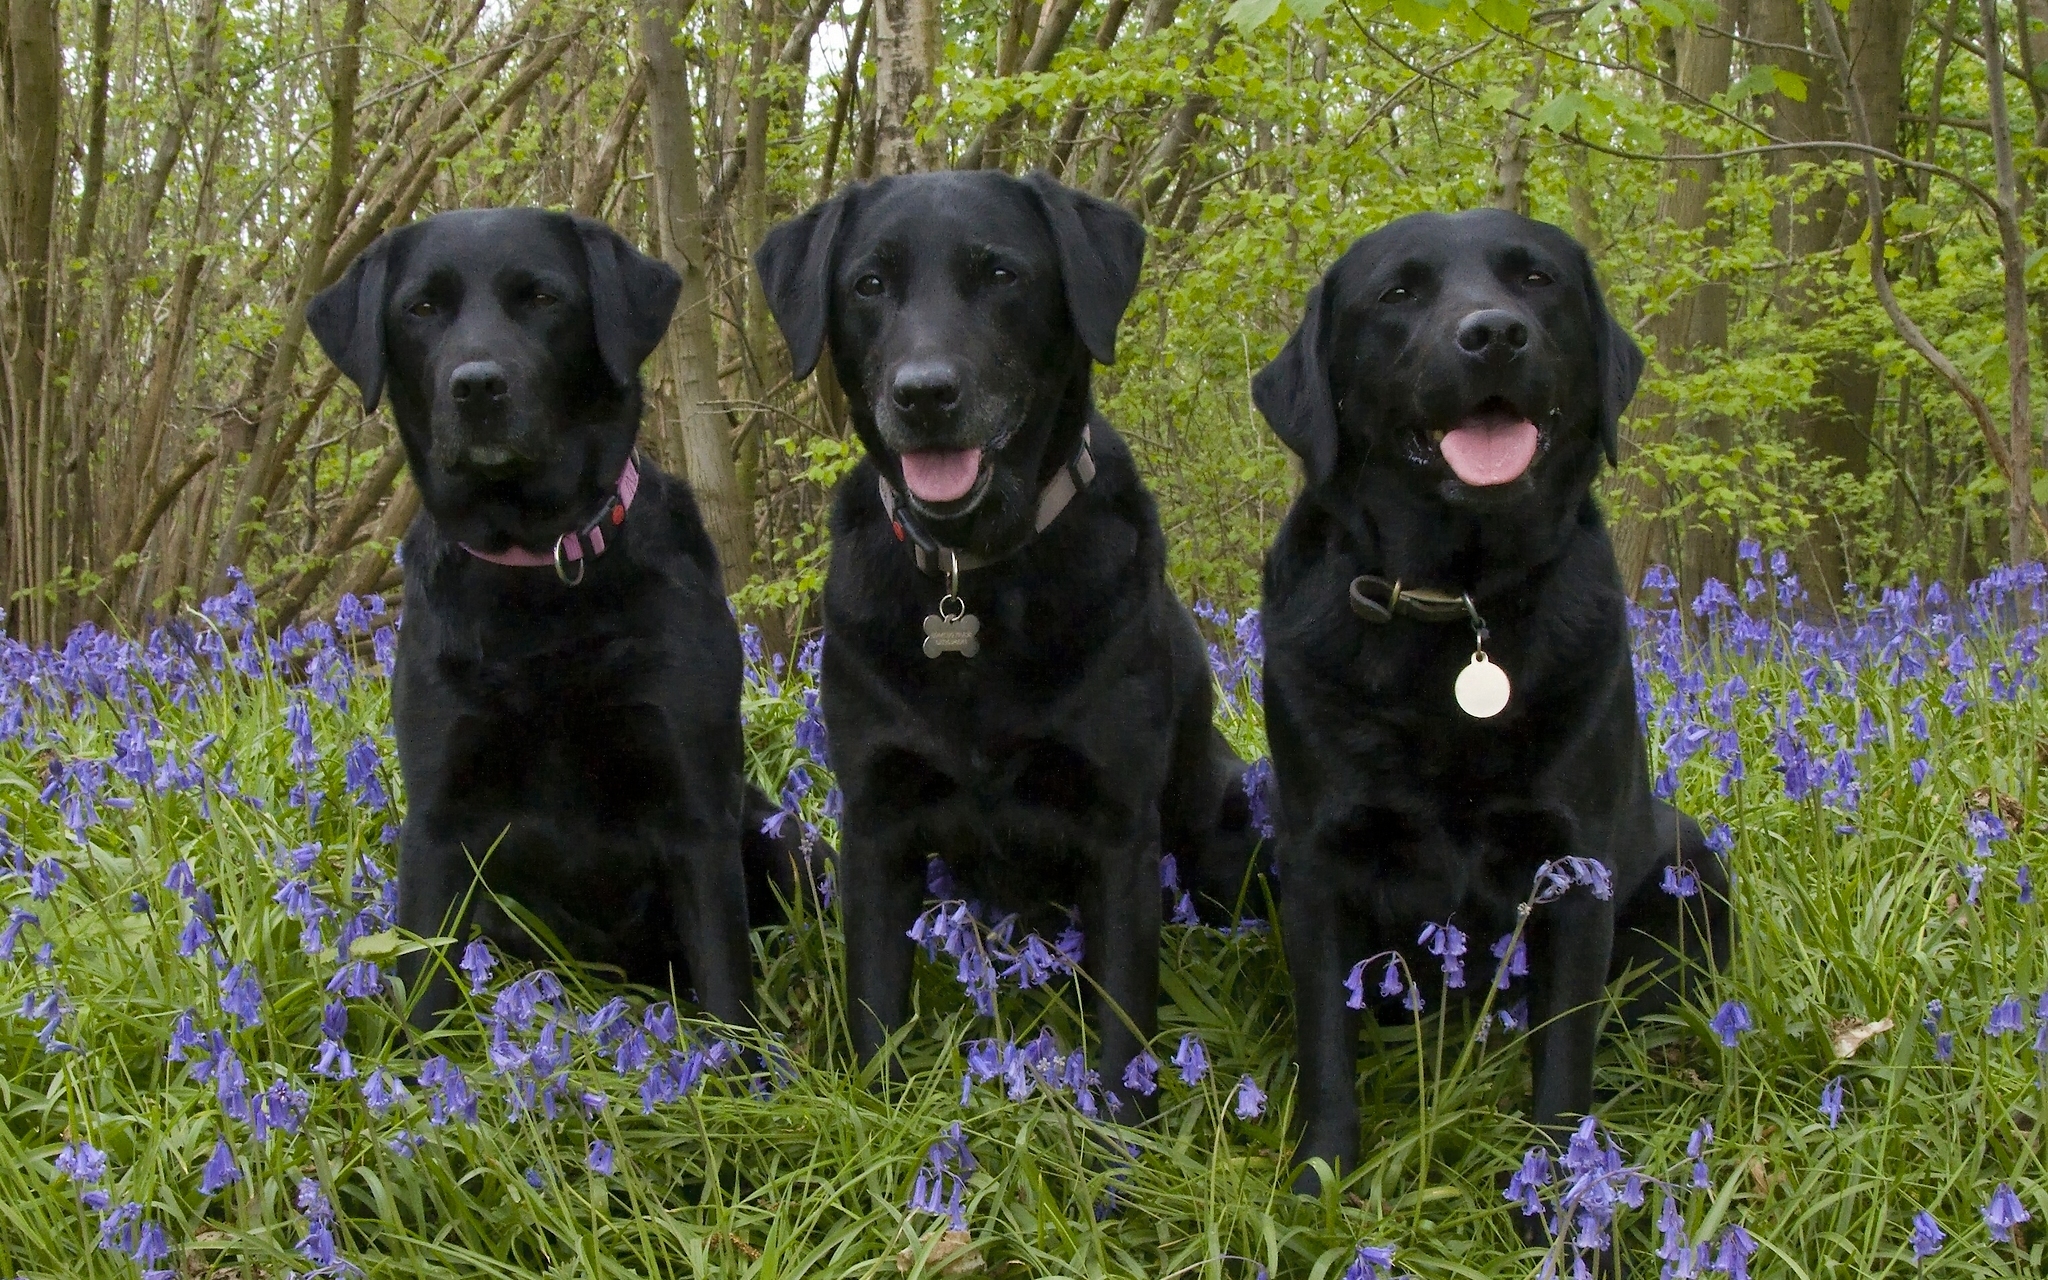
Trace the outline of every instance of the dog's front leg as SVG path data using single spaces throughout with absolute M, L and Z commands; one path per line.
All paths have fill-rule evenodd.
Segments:
M 1100 990 L 1096 1011 L 1101 1048 L 1099 1066 L 1103 1087 L 1116 1093 L 1143 1118 L 1152 1113 L 1152 1100 L 1124 1087 L 1123 1078 L 1129 1064 L 1156 1035 L 1162 913 L 1159 873 L 1161 850 L 1157 808 L 1151 808 L 1141 817 L 1131 839 L 1109 853 L 1097 869 L 1093 891 L 1081 903 L 1086 968 Z
M 1557 901 L 1536 908 L 1528 931 L 1531 989 L 1533 1119 L 1560 1149 L 1579 1118 L 1590 1113 L 1593 1099 L 1593 1063 L 1615 927 L 1614 903 L 1576 888 Z
M 1299 859 L 1284 863 L 1280 894 L 1284 947 L 1295 991 L 1298 1069 L 1297 1095 L 1302 1112 L 1303 1136 L 1295 1157 L 1302 1166 L 1319 1157 L 1341 1172 L 1356 1165 L 1360 1122 L 1356 1088 L 1358 1016 L 1348 1005 L 1344 977 L 1359 957 L 1347 954 L 1341 902 L 1323 879 L 1313 876 L 1313 860 Z M 1320 1194 L 1320 1178 L 1312 1167 L 1302 1167 L 1293 1187 L 1299 1194 Z
M 737 1026 L 752 1026 L 754 998 L 749 929 L 738 814 L 739 798 L 735 793 L 726 804 L 689 816 L 668 859 L 670 904 L 699 1007 L 726 1023 Z M 712 795 L 709 779 L 695 779 L 698 785 L 685 794 Z M 736 792 L 736 783 L 723 789 Z
M 397 923 L 402 930 L 421 940 L 441 936 L 445 927 L 460 937 L 461 922 L 449 918 L 471 875 L 468 855 L 460 841 L 442 837 L 434 828 L 432 806 L 421 803 L 403 821 L 399 842 Z M 440 962 L 440 950 L 424 948 L 400 955 L 396 967 L 411 1005 L 408 1022 L 417 1030 L 430 1030 L 456 1001 L 457 990 L 448 965 Z
M 906 1021 L 914 945 L 907 934 L 921 906 L 924 881 L 918 857 L 898 840 L 875 836 L 871 818 L 850 809 L 843 830 L 838 882 L 847 957 L 847 1014 L 858 1060 L 870 1063 L 882 1050 L 890 1035 Z

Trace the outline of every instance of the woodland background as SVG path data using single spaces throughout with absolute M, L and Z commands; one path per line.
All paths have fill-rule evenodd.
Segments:
M 525 202 L 601 215 L 685 273 L 684 303 L 649 376 L 648 447 L 694 483 L 741 608 L 781 642 L 799 632 L 822 570 L 824 503 L 857 449 L 830 381 L 796 383 L 746 260 L 765 228 L 853 179 L 928 167 L 1044 168 L 1133 209 L 1152 231 L 1145 281 L 1099 391 L 1158 493 L 1181 586 L 1228 607 L 1255 600 L 1259 558 L 1292 493 L 1288 458 L 1249 405 L 1248 380 L 1294 325 L 1308 284 L 1351 239 L 1401 212 L 1499 203 L 1560 223 L 1593 248 L 1617 310 L 1653 355 L 1607 495 L 1628 580 L 1656 561 L 1732 581 L 1739 537 L 1794 548 L 1816 602 L 1915 573 L 1957 581 L 2041 547 L 2031 366 L 2048 313 L 2048 67 L 2048 5 L 2039 0 L 1609 0 L 1547 8 L 1530 0 L 986 0 L 0 0 L 0 599 L 15 637 L 51 642 L 79 621 L 137 624 L 218 589 L 237 565 L 278 620 L 398 583 L 390 551 L 418 506 L 395 441 L 306 338 L 303 305 L 383 229 L 445 208 Z

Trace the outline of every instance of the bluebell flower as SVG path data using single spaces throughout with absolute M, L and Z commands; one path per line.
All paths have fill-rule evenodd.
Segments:
M 105 1176 L 108 1166 L 108 1156 L 88 1141 L 78 1141 L 65 1144 L 53 1161 L 56 1172 L 74 1182 L 85 1185 L 97 1183 Z
M 1819 1105 L 1820 1112 L 1826 1119 L 1831 1130 L 1837 1126 L 1844 1107 L 1844 1077 L 1836 1076 L 1823 1088 Z
M 1263 1116 L 1268 1098 L 1250 1074 L 1241 1076 L 1235 1095 L 1235 1114 L 1239 1119 L 1250 1120 Z
M 1507 991 L 1515 978 L 1528 976 L 1528 956 L 1526 942 L 1509 933 L 1496 940 L 1489 950 L 1499 962 L 1495 982 L 1496 990 Z
M 1406 985 L 1403 979 L 1399 957 L 1395 956 L 1389 958 L 1377 991 L 1382 998 L 1391 998 L 1402 994 Z
M 2023 906 L 2031 906 L 2035 900 L 2035 893 L 2030 868 L 2023 863 L 2015 869 L 2015 878 L 2018 903 Z
M 664 1002 L 648 1007 L 643 1016 L 642 1023 L 645 1031 L 657 1041 L 665 1045 L 674 1042 L 678 1034 L 676 1012 L 671 1004 Z
M 1532 904 L 1542 904 L 1556 900 L 1577 885 L 1585 885 L 1600 901 L 1612 898 L 1612 875 L 1605 864 L 1595 859 L 1572 856 L 1543 862 L 1535 871 Z
M 1537 1216 L 1544 1212 L 1540 1193 L 1551 1183 L 1553 1176 L 1551 1160 L 1548 1152 L 1542 1147 L 1532 1146 L 1526 1152 L 1521 1165 L 1511 1177 L 1503 1194 L 1505 1200 L 1519 1203 L 1524 1216 Z
M 409 1091 L 399 1079 L 382 1068 L 373 1069 L 363 1082 L 361 1090 L 366 1105 L 373 1114 L 380 1116 L 409 1096 Z
M 1272 764 L 1269 757 L 1262 757 L 1248 766 L 1242 776 L 1242 786 L 1248 802 L 1252 827 L 1265 839 L 1272 839 L 1276 833 L 1272 802 L 1274 791 Z
M 1914 1216 L 1910 1242 L 1916 1262 L 1922 1262 L 1939 1252 L 1947 1236 L 1931 1213 L 1921 1209 Z
M 1995 1190 L 1989 1202 L 1980 1212 L 1995 1242 L 2004 1243 L 2010 1242 L 2012 1228 L 2031 1220 L 2032 1216 L 2016 1196 L 2009 1184 L 2001 1182 Z
M 458 967 L 469 977 L 471 994 L 482 994 L 497 963 L 486 943 L 480 938 L 469 942 L 463 951 Z
M 1394 1280 L 1392 1268 L 1395 1249 L 1391 1246 L 1376 1246 L 1358 1244 L 1353 1260 L 1343 1274 L 1342 1280 Z
M 1642 589 L 1657 592 L 1662 600 L 1668 603 L 1673 593 L 1679 589 L 1679 582 L 1675 574 L 1665 565 L 1655 564 L 1646 571 L 1642 583 Z
M 1156 1076 L 1161 1064 L 1148 1050 L 1141 1050 L 1127 1065 L 1122 1076 L 1123 1085 L 1141 1095 L 1149 1097 L 1157 1091 Z
M 965 1180 L 978 1166 L 967 1145 L 960 1124 L 956 1121 L 930 1148 L 917 1176 L 909 1203 L 910 1210 L 946 1216 L 954 1230 L 965 1230 L 967 1226 L 964 1210 Z
M 310 1110 L 310 1096 L 306 1091 L 293 1088 L 287 1081 L 279 1080 L 252 1097 L 248 1119 L 252 1128 L 252 1135 L 258 1143 L 264 1141 L 272 1131 L 281 1131 L 289 1135 L 296 1135 Z
M 1747 1231 L 1739 1225 L 1732 1225 L 1723 1233 L 1711 1269 L 1725 1274 L 1732 1280 L 1748 1280 L 1747 1264 L 1750 1257 L 1756 1253 L 1759 1247 Z
M 1727 1001 L 1722 1004 L 1710 1022 L 1710 1027 L 1725 1047 L 1735 1047 L 1741 1035 L 1755 1028 L 1745 1004 L 1739 1001 Z
M 424 1144 L 425 1140 L 422 1136 L 407 1130 L 401 1130 L 386 1142 L 386 1147 L 401 1159 L 411 1159 Z
M 1687 1156 L 1694 1161 L 1692 1169 L 1692 1185 L 1699 1190 L 1711 1187 L 1709 1173 L 1704 1157 L 1706 1149 L 1712 1144 L 1714 1133 L 1712 1122 L 1702 1120 L 1695 1128 L 1688 1139 Z
M 369 998 L 379 995 L 383 989 L 383 980 L 379 967 L 374 961 L 354 960 L 344 965 L 331 977 L 326 986 L 326 990 L 331 993 L 337 992 L 349 998 Z
M 262 989 L 246 962 L 237 962 L 219 982 L 222 1009 L 236 1020 L 237 1027 L 244 1030 L 261 1024 Z
M 2001 1037 L 2009 1033 L 2021 1031 L 2024 1026 L 2024 1012 L 2021 1000 L 2015 996 L 2009 996 L 1996 1005 L 1986 1024 L 1985 1034 L 1990 1037 Z
M 343 758 L 346 786 L 351 795 L 363 806 L 373 811 L 384 809 L 390 805 L 390 797 L 381 780 L 381 759 L 375 740 L 367 735 L 361 737 L 348 749 Z
M 1350 969 L 1344 981 L 1344 985 L 1347 992 L 1347 1007 L 1356 1010 L 1365 1008 L 1364 984 L 1367 961 L 1361 960 Z
M 1438 957 L 1443 968 L 1445 985 L 1453 990 L 1465 986 L 1462 958 L 1467 949 L 1465 934 L 1449 924 L 1425 923 L 1417 942 Z
M 433 1091 L 429 1095 L 429 1123 L 436 1126 L 444 1125 L 451 1119 L 474 1124 L 477 1118 L 477 1099 L 465 1075 L 444 1055 L 437 1055 L 425 1064 L 417 1076 L 420 1087 Z
M 1193 1033 L 1186 1033 L 1182 1038 L 1173 1059 L 1183 1082 L 1189 1085 L 1198 1084 L 1206 1075 L 1209 1069 L 1209 1062 L 1205 1047 L 1199 1036 Z
M 31 869 L 29 879 L 31 898 L 37 901 L 47 901 L 68 878 L 65 868 L 54 858 L 46 858 L 35 863 Z
M 21 908 L 10 908 L 6 925 L 0 929 L 0 962 L 12 962 L 22 930 L 29 925 L 40 927 L 40 917 Z
M 1697 895 L 1699 891 L 1699 884 L 1696 876 L 1690 868 L 1682 864 L 1675 863 L 1664 866 L 1660 888 L 1663 892 L 1676 898 L 1687 898 Z
M 586 1157 L 586 1167 L 592 1172 L 602 1176 L 611 1176 L 615 1170 L 615 1158 L 612 1146 L 602 1138 L 592 1142 Z
M 224 1136 L 218 1138 L 214 1150 L 203 1168 L 200 1189 L 202 1195 L 211 1196 L 244 1178 L 236 1162 L 232 1151 Z

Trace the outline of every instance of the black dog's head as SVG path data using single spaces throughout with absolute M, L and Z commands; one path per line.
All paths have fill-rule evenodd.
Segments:
M 616 479 L 637 435 L 640 407 L 639 365 L 661 340 L 681 286 L 673 269 L 640 253 L 609 227 L 590 219 L 532 208 L 453 211 L 388 232 L 308 305 L 307 324 L 331 359 L 362 390 L 366 411 L 374 409 L 385 387 L 423 502 L 450 537 L 493 551 L 512 543 L 546 547 Z
M 1305 319 L 1278 356 L 1253 379 L 1254 401 L 1284 443 L 1304 460 L 1312 487 L 1363 470 L 1449 504 L 1490 510 L 1535 502 L 1546 511 L 1590 485 L 1602 457 L 1615 461 L 1619 420 L 1644 366 L 1641 351 L 1609 313 L 1585 249 L 1559 228 L 1499 209 L 1406 216 L 1356 241 L 1309 296 Z
M 767 300 L 790 347 L 794 374 L 808 375 L 828 342 L 858 430 L 877 465 L 946 541 L 962 546 L 1005 542 L 1032 515 L 1039 486 L 1074 450 L 1088 407 L 1090 359 L 1112 362 L 1116 327 L 1136 287 L 1144 246 L 1144 230 L 1127 212 L 1035 173 L 1023 181 L 998 172 L 968 170 L 890 178 L 852 187 L 770 232 L 755 257 Z

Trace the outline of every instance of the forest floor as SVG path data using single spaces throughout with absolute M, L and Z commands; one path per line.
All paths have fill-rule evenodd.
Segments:
M 1128 1128 L 1109 1117 L 1107 1091 L 1146 1087 L 1086 1076 L 1075 978 L 1051 950 L 935 907 L 902 1083 L 880 1086 L 848 1065 L 839 927 L 827 890 L 755 934 L 766 1030 L 749 1043 L 566 964 L 536 972 L 472 950 L 462 1009 L 429 1038 L 406 1032 L 391 969 L 406 945 L 388 923 L 399 786 L 388 737 L 390 622 L 351 601 L 327 624 L 260 641 L 235 597 L 139 640 L 82 630 L 58 653 L 0 645 L 0 1276 L 59 1278 L 864 1276 L 1429 1277 L 1571 1274 L 1579 1246 L 1612 1231 L 1629 1275 L 2041 1275 L 2048 1244 L 2042 1125 L 2048 1044 L 2048 934 L 2033 879 L 2045 871 L 2041 571 L 2009 571 L 1954 595 L 1912 585 L 1827 626 L 1802 621 L 1803 593 L 1751 551 L 1748 582 L 1638 616 L 1638 685 L 1659 785 L 1728 847 L 1740 935 L 1728 968 L 1683 1009 L 1603 1042 L 1598 1122 L 1565 1152 L 1533 1152 L 1515 991 L 1448 1015 L 1444 972 L 1414 974 L 1422 1006 L 1410 1024 L 1369 1027 L 1361 1065 L 1364 1167 L 1318 1201 L 1288 1192 L 1292 1022 L 1280 950 L 1270 928 L 1167 927 L 1155 1122 Z M 797 822 L 833 838 L 810 653 L 793 666 L 754 660 L 746 695 L 752 767 Z M 1228 733 L 1260 756 L 1257 624 L 1208 611 Z M 1495 975 L 1488 939 L 1469 940 L 1474 989 Z

